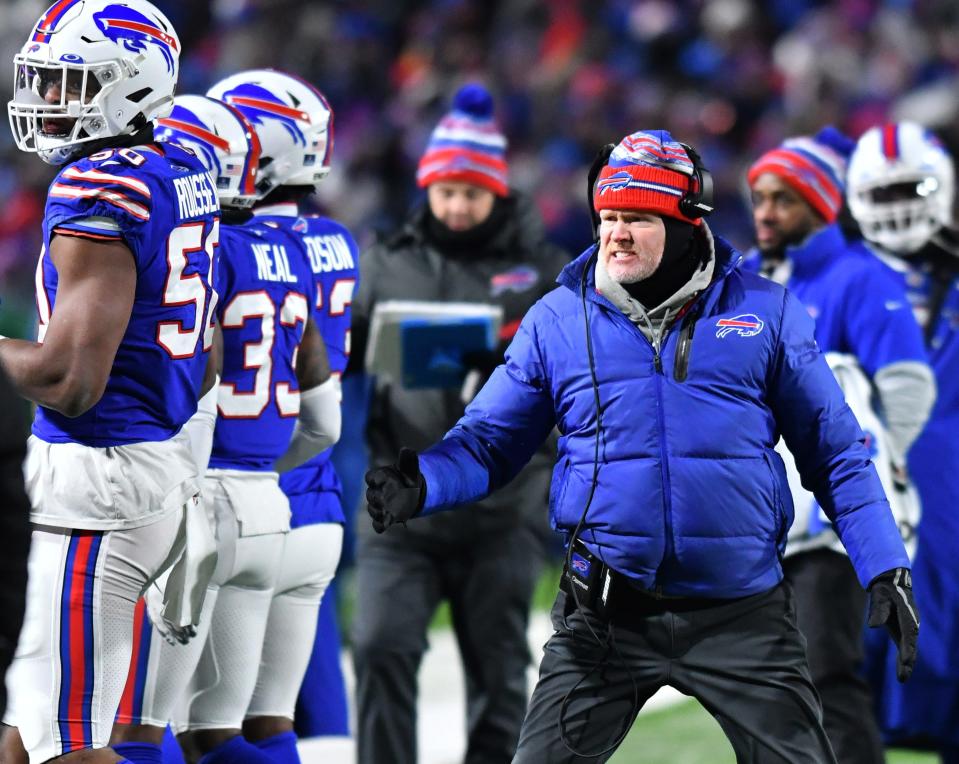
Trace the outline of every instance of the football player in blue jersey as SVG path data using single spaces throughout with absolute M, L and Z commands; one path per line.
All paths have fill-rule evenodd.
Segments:
M 339 661 L 339 636 L 334 626 L 317 635 L 317 618 L 324 593 L 333 578 L 340 557 L 345 519 L 341 499 L 341 486 L 331 461 L 331 451 L 325 451 L 300 467 L 283 475 L 280 484 L 290 499 L 293 530 L 287 538 L 282 567 L 270 611 L 257 685 L 244 726 L 244 734 L 272 755 L 277 763 L 297 761 L 294 710 L 299 714 L 296 730 L 306 737 L 349 736 L 345 691 Z M 357 244 L 345 227 L 326 217 L 299 214 L 298 204 L 315 191 L 317 184 L 329 173 L 333 142 L 333 115 L 327 100 L 316 88 L 294 76 L 270 69 L 238 73 L 214 85 L 207 94 L 232 104 L 246 115 L 259 135 L 265 161 L 258 183 L 267 196 L 253 209 L 257 220 L 289 230 L 305 246 L 317 288 L 314 316 L 321 329 L 335 378 L 344 372 L 349 355 L 350 305 L 359 276 Z M 318 682 L 304 684 L 304 675 L 320 678 Z
M 219 203 L 205 168 L 191 152 L 154 143 L 153 125 L 171 110 L 181 44 L 168 20 L 146 0 L 59 0 L 42 15 L 15 60 L 15 93 L 7 108 L 18 147 L 62 168 L 49 188 L 43 227 L 44 241 L 36 273 L 39 330 L 37 342 L 0 339 L 0 358 L 20 393 L 38 405 L 25 467 L 34 523 L 27 615 L 9 678 L 10 702 L 5 722 L 19 728 L 5 737 L 7 760 L 22 760 L 21 740 L 31 762 L 125 762 L 107 746 L 130 658 L 136 602 L 152 582 L 175 562 L 182 581 L 187 521 L 199 515 L 197 468 L 186 427 L 212 377 L 204 377 L 214 342 L 212 273 L 219 226 Z M 199 599 L 171 591 L 168 613 L 181 628 L 192 624 Z
M 870 650 L 881 728 L 888 743 L 935 748 L 944 764 L 959 763 L 959 601 L 959 568 L 954 560 L 959 537 L 959 448 L 955 445 L 959 423 L 959 238 L 952 215 L 955 192 L 955 170 L 952 158 L 937 137 L 921 125 L 908 121 L 873 127 L 860 138 L 850 160 L 847 193 L 848 206 L 870 249 L 891 268 L 903 287 L 922 330 L 938 387 L 938 397 L 927 425 L 908 452 L 908 469 L 918 488 L 922 507 L 913 571 L 917 603 L 924 618 L 915 670 L 908 684 L 896 683 L 893 651 L 873 634 L 869 634 Z
M 119 719 L 129 726 L 115 732 L 116 748 L 136 762 L 161 761 L 160 743 L 166 722 L 173 716 L 188 749 L 208 762 L 269 762 L 269 757 L 241 737 L 243 718 L 253 692 L 273 590 L 290 525 L 290 504 L 279 487 L 277 470 L 291 469 L 336 441 L 339 429 L 339 395 L 312 310 L 317 300 L 316 285 L 303 244 L 280 225 L 250 217 L 248 210 L 258 196 L 255 180 L 261 157 L 257 134 L 241 114 L 231 106 L 204 96 L 179 96 L 170 117 L 160 121 L 158 140 L 178 143 L 196 153 L 208 167 L 224 211 L 216 285 L 220 298 L 218 317 L 223 334 L 223 363 L 217 403 L 218 413 L 204 489 L 215 518 L 220 559 L 209 589 L 197 638 L 185 646 L 148 637 L 142 665 L 132 665 Z
M 831 126 L 811 136 L 792 137 L 759 157 L 748 172 L 758 247 L 745 255 L 743 268 L 766 276 L 788 288 L 815 321 L 814 337 L 841 385 L 846 401 L 869 436 L 870 454 L 905 542 L 911 537 L 918 509 L 914 491 L 909 493 L 904 458 L 926 422 L 936 396 L 936 387 L 919 327 L 908 308 L 905 291 L 893 273 L 856 242 L 847 241 L 838 221 L 842 206 L 847 160 L 855 143 Z M 798 625 L 805 638 L 810 674 L 823 703 L 823 723 L 837 759 L 845 764 L 875 764 L 884 758 L 880 733 L 872 712 L 872 697 L 860 671 L 863 663 L 862 626 L 868 600 L 835 530 L 812 494 L 802 487 L 798 471 L 783 442 L 776 449 L 785 456 L 795 514 L 783 556 L 783 574 L 795 591 Z

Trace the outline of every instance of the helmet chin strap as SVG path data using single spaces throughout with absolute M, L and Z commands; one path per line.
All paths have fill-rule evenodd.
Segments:
M 73 147 L 78 151 L 71 157 L 75 159 L 85 157 L 106 149 L 126 148 L 138 145 L 148 144 L 154 142 L 154 124 L 147 121 L 140 113 L 129 127 L 131 132 L 79 144 Z
M 38 150 L 37 154 L 47 163 L 58 166 L 93 154 L 106 149 L 130 147 L 154 142 L 154 123 L 147 121 L 141 112 L 127 126 L 127 132 L 114 136 L 108 136 L 101 139 L 76 143 L 71 145 Z M 84 135 L 81 128 L 80 136 Z

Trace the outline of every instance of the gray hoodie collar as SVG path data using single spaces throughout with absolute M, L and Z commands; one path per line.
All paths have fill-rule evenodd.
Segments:
M 707 249 L 707 258 L 705 264 L 695 272 L 692 278 L 674 294 L 660 305 L 648 310 L 637 300 L 630 295 L 622 285 L 612 280 L 598 257 L 595 271 L 596 289 L 625 314 L 647 337 L 657 348 L 664 331 L 687 302 L 702 291 L 711 283 L 715 269 L 716 258 L 713 237 L 705 221 L 700 226 L 701 233 L 695 234 L 704 236 Z

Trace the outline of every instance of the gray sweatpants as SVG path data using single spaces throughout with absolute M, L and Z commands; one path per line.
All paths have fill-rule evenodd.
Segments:
M 578 611 L 569 596 L 561 592 L 551 613 L 555 632 L 546 645 L 539 677 L 520 736 L 514 764 L 558 764 L 570 762 L 606 762 L 613 752 L 588 758 L 570 752 L 564 739 L 580 754 L 595 754 L 610 747 L 635 718 L 636 711 L 662 686 L 669 685 L 697 699 L 713 715 L 729 738 L 740 764 L 832 764 L 836 761 L 822 726 L 821 706 L 807 668 L 804 641 L 797 628 L 792 593 L 787 584 L 781 584 L 764 593 L 687 610 L 675 602 L 652 600 L 624 615 L 614 615 L 611 627 L 590 611 Z M 605 645 L 601 646 L 587 626 L 586 617 L 596 635 Z

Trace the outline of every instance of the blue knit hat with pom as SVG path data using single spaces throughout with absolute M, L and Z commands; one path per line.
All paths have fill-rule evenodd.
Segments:
M 454 96 L 452 110 L 442 118 L 432 133 L 426 150 L 418 165 L 417 183 L 422 188 L 438 181 L 462 181 L 485 188 L 500 196 L 508 195 L 507 167 L 505 157 L 507 142 L 505 137 L 500 131 L 493 117 L 494 105 L 492 96 L 481 84 L 466 84 Z

